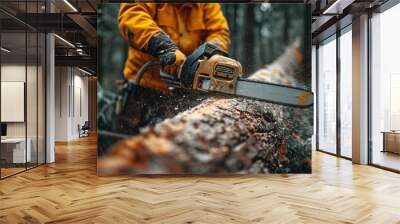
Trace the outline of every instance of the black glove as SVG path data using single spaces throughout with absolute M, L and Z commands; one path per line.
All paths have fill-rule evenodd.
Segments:
M 159 32 L 150 38 L 149 42 L 145 51 L 146 52 L 159 59 L 162 66 L 163 71 L 171 75 L 177 75 L 182 65 L 186 59 L 186 57 L 178 48 L 175 43 L 171 40 L 169 36 L 163 32 Z

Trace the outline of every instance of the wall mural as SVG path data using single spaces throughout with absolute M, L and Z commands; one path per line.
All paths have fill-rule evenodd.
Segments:
M 210 175 L 233 174 L 304 173 L 311 173 L 311 137 L 313 133 L 313 97 L 311 91 L 311 11 L 308 5 L 264 3 L 246 4 L 188 3 L 177 4 L 165 3 L 110 3 L 100 5 L 98 12 L 99 63 L 98 102 L 98 175 L 139 174 L 203 174 Z

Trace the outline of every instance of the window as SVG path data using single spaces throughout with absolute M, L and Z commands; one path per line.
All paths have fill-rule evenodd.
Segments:
M 352 158 L 352 37 L 351 26 L 350 26 L 343 31 L 340 37 L 340 154 L 345 157 Z
M 399 98 L 400 94 L 400 66 L 399 59 L 400 46 L 399 42 L 400 38 L 400 30 L 395 28 L 400 20 L 400 4 L 399 4 L 381 13 L 373 15 L 371 19 L 371 82 L 371 97 L 370 101 L 371 107 L 370 115 L 371 125 L 372 154 L 371 155 L 373 164 L 397 170 L 400 170 L 400 102 Z
M 334 36 L 325 43 L 319 46 L 318 51 L 318 114 L 318 149 L 324 151 L 332 153 L 336 153 L 336 125 L 336 75 L 337 77 L 336 68 L 336 37 Z

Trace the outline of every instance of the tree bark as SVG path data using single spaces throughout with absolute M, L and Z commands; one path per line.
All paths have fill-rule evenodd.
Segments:
M 230 98 L 218 96 L 207 98 L 202 95 L 197 95 L 197 105 L 193 106 L 194 98 L 183 98 L 175 95 L 166 101 L 170 105 L 180 104 L 192 106 L 179 109 L 180 113 L 174 115 L 162 116 L 162 121 L 141 129 L 139 134 L 131 138 L 125 139 L 112 146 L 106 155 L 99 158 L 98 167 L 100 174 L 119 174 L 123 173 L 138 174 L 224 174 L 247 173 L 253 174 L 268 173 L 283 173 L 292 172 L 309 173 L 311 169 L 311 143 L 310 139 L 312 134 L 312 108 L 304 109 L 296 109 L 243 98 Z M 136 102 L 142 103 L 147 102 L 150 98 L 136 98 Z M 138 112 L 132 111 L 134 116 L 140 116 Z M 276 60 L 277 64 L 288 60 Z M 154 117 L 158 117 L 157 113 L 153 113 Z M 289 53 L 286 57 L 292 57 Z

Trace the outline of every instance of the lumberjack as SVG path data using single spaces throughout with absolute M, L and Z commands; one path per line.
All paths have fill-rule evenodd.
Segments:
M 184 3 L 180 4 L 162 3 L 121 3 L 118 20 L 120 32 L 127 43 L 129 44 L 128 57 L 125 64 L 124 74 L 127 79 L 134 80 L 141 67 L 147 62 L 156 59 L 160 61 L 161 66 L 157 65 L 146 71 L 140 85 L 163 91 L 168 89 L 167 84 L 161 80 L 160 73 L 160 66 L 165 73 L 176 76 L 185 59 L 189 55 L 204 42 L 212 43 L 219 46 L 223 51 L 229 51 L 230 41 L 229 30 L 227 21 L 222 12 L 220 4 L 216 3 Z
M 241 79 L 242 73 L 242 67 L 239 62 L 228 57 L 227 51 L 230 43 L 228 26 L 219 4 L 207 3 L 164 4 L 148 3 L 123 3 L 120 8 L 119 19 L 119 26 L 121 33 L 129 45 L 129 52 L 124 71 L 126 77 L 125 90 L 119 104 L 122 108 L 117 108 L 118 113 L 124 109 L 127 98 L 133 88 L 132 85 L 139 85 L 165 91 L 172 87 L 185 88 L 209 92 L 216 92 L 246 97 L 286 105 L 302 107 L 310 106 L 313 102 L 312 93 L 302 89 L 274 84 L 264 83 L 247 79 Z M 197 25 L 199 29 L 194 29 Z M 190 56 L 186 56 L 190 52 Z

